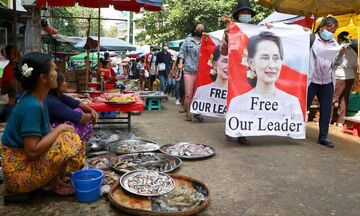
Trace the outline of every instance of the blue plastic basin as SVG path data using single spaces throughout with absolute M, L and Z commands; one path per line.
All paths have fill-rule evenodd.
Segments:
M 75 190 L 86 191 L 90 191 L 95 189 L 100 185 L 101 185 L 103 180 L 104 174 L 101 170 L 95 169 L 89 169 L 87 170 L 81 170 L 73 173 L 71 177 L 72 179 L 73 185 L 75 188 Z
M 80 202 L 88 203 L 91 202 L 97 201 L 100 197 L 100 189 L 102 184 L 100 184 L 94 189 L 86 191 L 82 190 L 76 190 L 76 199 Z

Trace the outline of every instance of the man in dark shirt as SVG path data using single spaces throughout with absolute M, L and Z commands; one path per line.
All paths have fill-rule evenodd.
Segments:
M 167 81 L 168 76 L 170 72 L 172 57 L 170 53 L 168 51 L 168 44 L 165 42 L 163 42 L 162 51 L 158 53 L 156 57 L 155 70 L 159 72 L 158 73 L 160 81 L 160 91 L 164 93 L 165 89 Z

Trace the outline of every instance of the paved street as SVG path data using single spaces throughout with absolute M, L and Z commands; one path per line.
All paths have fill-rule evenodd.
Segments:
M 335 149 L 329 149 L 316 143 L 318 132 L 317 126 L 313 123 L 307 123 L 307 140 L 295 140 L 278 137 L 250 137 L 252 144 L 248 146 L 244 146 L 232 141 L 225 141 L 223 119 L 206 118 L 203 123 L 184 121 L 184 115 L 177 112 L 178 107 L 173 105 L 175 101 L 171 100 L 163 104 L 163 111 L 146 111 L 142 114 L 133 117 L 133 131 L 135 135 L 153 140 L 163 144 L 178 141 L 189 141 L 208 144 L 216 148 L 216 156 L 207 160 L 193 161 L 184 161 L 182 168 L 175 173 L 193 177 L 207 184 L 211 192 L 212 200 L 208 208 L 199 215 L 277 215 L 281 216 L 294 215 L 335 215 L 344 216 L 359 215 L 360 209 L 360 139 L 343 133 L 333 125 L 330 130 L 330 137 L 336 144 Z M 17 204 L 4 204 L 0 197 L 0 215 L 127 215 L 112 208 L 105 198 L 95 203 L 89 204 L 82 204 L 77 202 L 74 197 L 61 198 L 48 196 L 44 197 L 37 196 L 27 203 Z

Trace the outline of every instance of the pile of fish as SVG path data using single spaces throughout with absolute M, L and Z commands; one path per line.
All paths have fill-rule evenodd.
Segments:
M 108 150 L 115 152 L 119 154 L 131 153 L 144 152 L 155 151 L 159 149 L 159 145 L 158 145 L 155 143 L 149 141 L 141 140 L 125 140 L 117 143 L 115 143 L 108 145 Z
M 156 196 L 165 194 L 173 190 L 175 186 L 174 180 L 169 176 L 155 171 L 145 170 L 137 171 L 130 172 L 124 175 L 121 179 L 121 184 L 125 190 L 138 195 L 147 196 Z
M 105 185 L 110 185 L 110 186 L 119 181 L 119 176 L 115 173 L 111 171 L 104 171 L 104 179 L 102 184 Z
M 182 187 L 180 188 L 175 188 L 174 190 L 167 194 L 158 197 L 154 197 L 152 200 L 152 205 L 154 210 L 161 212 L 174 212 L 183 211 L 194 206 L 196 206 L 206 199 L 206 198 L 203 193 L 198 192 L 186 187 Z
M 214 150 L 210 147 L 206 145 L 190 143 L 175 143 L 177 144 L 172 144 L 165 146 L 161 149 L 163 150 L 171 155 L 182 157 L 206 157 L 214 154 Z
M 110 160 L 106 157 L 93 157 L 95 158 L 91 158 L 87 160 L 87 162 L 89 166 L 89 167 L 97 169 L 105 169 L 109 168 L 109 166 Z
M 162 153 L 138 153 L 134 154 L 130 154 L 122 155 L 116 158 L 113 158 L 110 163 L 113 168 L 122 172 L 127 172 L 135 170 L 139 170 L 144 169 L 149 170 L 153 170 L 161 172 L 169 172 L 175 169 L 181 165 L 181 160 L 175 157 L 170 156 Z

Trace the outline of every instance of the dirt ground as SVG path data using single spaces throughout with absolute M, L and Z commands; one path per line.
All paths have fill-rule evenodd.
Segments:
M 275 216 L 302 215 L 323 215 L 356 216 L 360 214 L 360 138 L 348 134 L 344 134 L 335 126 L 330 127 L 330 138 L 335 142 L 336 146 L 333 150 L 317 144 L 318 128 L 314 123 L 307 123 L 307 140 L 295 140 L 279 137 L 250 137 L 251 145 L 245 146 L 233 141 L 226 141 L 224 134 L 224 119 L 206 118 L 203 123 L 184 121 L 184 114 L 178 113 L 178 107 L 173 105 L 175 101 L 171 100 L 167 103 L 163 103 L 163 111 L 146 111 L 140 115 L 133 116 L 133 133 L 138 136 L 156 141 L 162 144 L 180 141 L 188 141 L 208 144 L 216 148 L 216 155 L 210 159 L 195 161 L 184 161 L 182 167 L 175 173 L 192 177 L 206 183 L 211 192 L 211 202 L 207 209 L 198 215 L 271 215 Z M 105 198 L 90 204 L 83 204 L 76 201 L 74 197 L 59 197 L 35 195 L 31 200 L 25 203 L 4 203 L 0 196 L 0 215 L 128 215 L 113 208 Z

